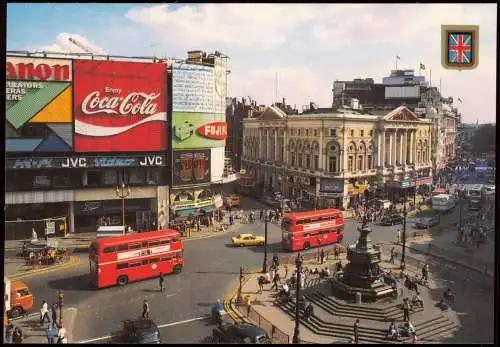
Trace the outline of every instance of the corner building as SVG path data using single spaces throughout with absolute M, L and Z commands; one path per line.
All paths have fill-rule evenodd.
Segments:
M 401 106 L 389 112 L 374 114 L 363 114 L 353 109 L 340 109 L 330 113 L 288 115 L 277 107 L 269 106 L 260 116 L 243 120 L 243 151 L 242 166 L 255 177 L 257 186 L 261 193 L 281 190 L 287 197 L 294 197 L 311 202 L 311 206 L 323 207 L 348 208 L 352 202 L 367 190 L 385 190 L 387 182 L 400 180 L 408 177 L 415 178 L 431 176 L 431 121 L 420 118 L 406 107 Z

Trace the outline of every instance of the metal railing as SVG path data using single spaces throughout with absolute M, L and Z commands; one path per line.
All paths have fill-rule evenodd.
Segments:
M 272 339 L 273 343 L 282 344 L 290 344 L 290 336 L 278 328 L 260 314 L 251 306 L 243 305 L 242 308 L 246 315 L 246 318 L 258 326 L 266 331 L 271 339 Z

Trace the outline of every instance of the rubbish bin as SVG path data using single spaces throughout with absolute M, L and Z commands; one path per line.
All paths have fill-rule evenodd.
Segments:
M 356 304 L 361 304 L 362 300 L 362 293 L 358 291 L 358 292 L 355 293 L 355 300 Z

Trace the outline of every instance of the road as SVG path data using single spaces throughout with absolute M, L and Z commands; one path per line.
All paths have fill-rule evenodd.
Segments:
M 74 307 L 78 308 L 73 335 L 73 341 L 83 341 L 99 338 L 94 342 L 105 342 L 109 336 L 120 329 L 122 320 L 137 317 L 141 314 L 143 300 L 147 299 L 150 303 L 153 318 L 161 327 L 162 341 L 170 343 L 192 343 L 201 342 L 210 335 L 213 327 L 207 319 L 203 319 L 217 299 L 222 299 L 237 286 L 240 265 L 247 270 L 262 266 L 264 247 L 240 248 L 233 248 L 230 243 L 230 239 L 234 232 L 210 238 L 185 242 L 185 268 L 181 274 L 166 276 L 167 296 L 162 296 L 158 289 L 158 280 L 154 279 L 128 284 L 124 287 L 115 287 L 97 290 L 90 285 L 88 271 L 89 267 L 86 253 L 81 254 L 82 261 L 79 266 L 61 273 L 54 273 L 25 280 L 34 293 L 36 310 L 41 304 L 41 300 L 46 300 L 50 303 L 56 300 L 57 291 L 61 289 L 65 291 L 65 303 L 67 307 Z M 281 231 L 278 225 L 269 222 L 268 237 L 269 242 L 268 257 L 270 261 L 274 252 L 284 256 L 294 257 L 294 253 L 283 252 L 280 247 Z M 402 226 L 385 227 L 373 225 L 370 236 L 374 242 L 388 242 L 394 240 L 395 231 Z M 347 220 L 345 224 L 344 245 L 354 244 L 359 235 L 357 229 L 359 222 Z M 254 224 L 248 224 L 242 227 L 240 232 L 249 232 L 259 235 L 264 235 L 264 224 L 258 221 Z M 458 208 L 441 218 L 441 225 L 458 219 Z M 259 203 L 248 198 L 242 198 L 242 208 L 261 207 Z M 412 218 L 408 218 L 408 230 L 412 230 Z

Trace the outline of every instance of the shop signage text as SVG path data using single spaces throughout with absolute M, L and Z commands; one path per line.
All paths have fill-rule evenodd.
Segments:
M 224 122 L 214 122 L 203 125 L 197 129 L 198 134 L 202 136 L 210 139 L 221 140 L 225 139 L 227 136 L 227 124 Z
M 44 81 L 48 80 L 61 81 L 67 81 L 71 80 L 70 69 L 70 65 L 51 65 L 43 63 L 41 64 L 27 63 L 18 63 L 6 62 L 6 79 L 33 80 L 39 80 Z
M 154 93 L 134 92 L 130 93 L 125 96 L 120 96 L 122 89 L 118 88 L 113 88 L 106 86 L 104 89 L 104 93 L 101 95 L 99 91 L 94 91 L 88 94 L 81 103 L 81 109 L 82 113 L 89 115 L 101 113 L 105 113 L 111 115 L 133 115 L 150 116 L 157 113 L 158 105 L 152 102 L 159 97 L 160 93 Z
M 7 158 L 7 169 L 27 169 L 50 168 L 93 168 L 116 167 L 157 167 L 166 165 L 166 158 L 162 155 L 150 155 L 148 156 L 120 157 L 85 157 L 81 156 L 77 157 L 68 157 L 22 158 Z

